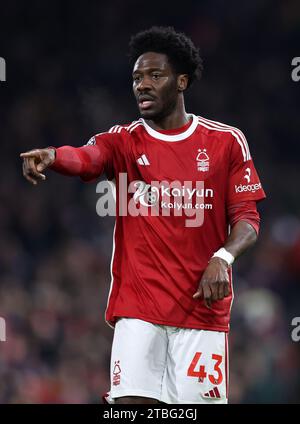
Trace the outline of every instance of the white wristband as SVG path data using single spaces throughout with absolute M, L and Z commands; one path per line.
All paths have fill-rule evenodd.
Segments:
M 218 257 L 226 261 L 229 267 L 230 266 L 231 266 L 235 259 L 233 255 L 224 248 L 221 248 L 217 251 L 216 251 L 212 257 Z

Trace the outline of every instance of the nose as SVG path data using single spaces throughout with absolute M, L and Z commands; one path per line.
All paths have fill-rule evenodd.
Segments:
M 141 78 L 139 82 L 138 82 L 136 87 L 137 91 L 141 92 L 146 90 L 150 90 L 151 88 L 151 79 L 146 76 L 145 76 Z

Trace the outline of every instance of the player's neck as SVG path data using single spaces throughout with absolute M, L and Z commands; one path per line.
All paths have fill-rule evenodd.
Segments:
M 155 130 L 163 130 L 176 129 L 182 127 L 188 123 L 191 117 L 186 113 L 183 98 L 180 98 L 176 108 L 168 115 L 160 119 L 156 120 L 146 120 L 148 125 Z

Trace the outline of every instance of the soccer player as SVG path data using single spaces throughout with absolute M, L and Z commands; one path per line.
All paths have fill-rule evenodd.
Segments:
M 253 163 L 245 136 L 236 128 L 185 112 L 184 93 L 201 74 L 202 62 L 197 49 L 187 36 L 169 27 L 153 27 L 132 37 L 130 44 L 130 56 L 133 67 L 133 90 L 141 117 L 130 124 L 113 126 L 110 130 L 96 135 L 85 145 L 78 148 L 67 146 L 36 149 L 22 154 L 24 177 L 34 184 L 46 178 L 42 172 L 48 168 L 65 175 L 78 176 L 85 181 L 94 181 L 105 172 L 108 179 L 115 182 L 117 211 L 112 266 L 112 278 L 105 318 L 108 324 L 115 328 L 111 359 L 111 388 L 107 398 L 109 402 L 124 403 L 228 403 L 228 333 L 233 294 L 231 265 L 236 258 L 256 242 L 260 219 L 255 204 L 265 196 Z

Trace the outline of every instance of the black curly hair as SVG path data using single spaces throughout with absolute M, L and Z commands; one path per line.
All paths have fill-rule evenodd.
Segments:
M 140 55 L 149 51 L 166 54 L 172 67 L 177 74 L 188 74 L 188 88 L 194 80 L 201 78 L 202 71 L 203 69 L 202 60 L 197 49 L 191 39 L 187 37 L 184 33 L 178 32 L 177 33 L 173 27 L 167 27 L 153 26 L 152 28 L 142 31 L 131 37 L 129 45 L 129 59 L 132 67 Z

